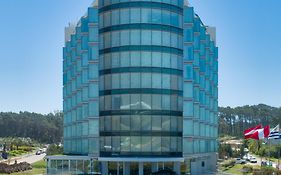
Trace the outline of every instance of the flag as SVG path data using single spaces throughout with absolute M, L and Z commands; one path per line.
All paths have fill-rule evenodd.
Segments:
M 268 139 L 281 139 L 281 135 L 279 127 L 279 123 L 276 127 L 271 130 L 269 135 Z
M 244 131 L 244 135 L 245 139 L 247 139 L 251 138 L 251 137 L 257 130 L 262 128 L 262 126 L 260 125 L 257 126 L 252 128 L 250 128 Z
M 270 127 L 268 126 L 263 127 L 265 128 L 261 128 L 261 125 L 256 126 L 258 127 L 251 128 L 244 131 L 245 139 L 251 139 L 260 140 L 268 137 L 270 133 Z

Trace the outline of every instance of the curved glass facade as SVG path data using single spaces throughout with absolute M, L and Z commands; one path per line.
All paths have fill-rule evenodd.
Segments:
M 99 90 L 100 100 L 99 104 L 100 126 L 100 156 L 104 157 L 153 156 L 157 156 L 164 157 L 169 156 L 182 157 L 182 144 L 183 88 L 183 10 L 182 0 L 178 1 L 163 1 L 159 0 L 147 1 L 138 1 L 120 0 L 118 1 L 100 1 L 99 8 L 99 47 L 100 51 L 99 64 Z

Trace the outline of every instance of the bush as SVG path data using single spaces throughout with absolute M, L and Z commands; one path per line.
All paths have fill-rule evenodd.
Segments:
M 47 155 L 59 155 L 63 154 L 63 148 L 55 144 L 51 144 L 51 146 L 50 144 L 47 150 Z
M 222 167 L 228 168 L 229 167 L 233 167 L 235 165 L 236 161 L 235 160 L 232 160 L 228 161 L 222 164 Z
M 253 171 L 253 167 L 250 165 L 247 165 L 243 166 L 243 167 L 241 171 L 244 173 L 252 173 Z
M 281 175 L 281 171 L 278 170 L 274 168 L 270 167 L 263 167 L 260 169 L 255 170 L 257 169 L 255 169 L 253 173 L 253 175 L 273 175 L 271 174 Z

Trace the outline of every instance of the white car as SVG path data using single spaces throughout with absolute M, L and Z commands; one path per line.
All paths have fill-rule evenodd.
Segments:
M 236 164 L 246 164 L 246 161 L 240 158 L 236 158 Z
M 251 157 L 253 158 L 250 158 L 250 163 L 257 163 L 257 161 L 255 157 Z

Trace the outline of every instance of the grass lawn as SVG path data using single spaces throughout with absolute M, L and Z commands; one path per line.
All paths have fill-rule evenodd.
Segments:
M 223 172 L 234 174 L 236 175 L 249 175 L 253 173 L 246 173 L 248 174 L 244 173 L 244 174 L 241 172 L 241 168 L 242 169 L 244 165 L 238 164 L 237 164 L 231 168 L 228 169 Z

